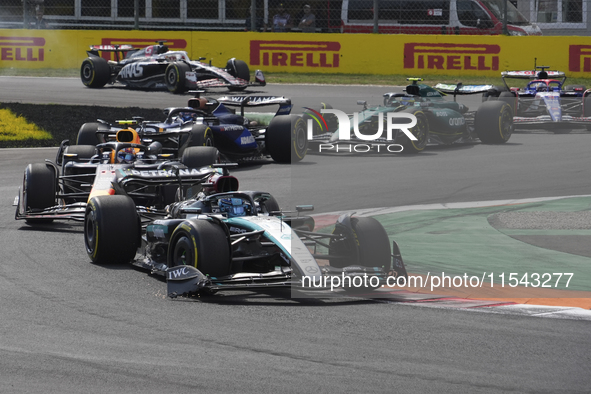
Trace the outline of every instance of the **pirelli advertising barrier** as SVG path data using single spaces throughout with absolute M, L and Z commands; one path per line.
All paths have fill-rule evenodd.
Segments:
M 533 69 L 535 57 L 538 64 L 567 72 L 570 77 L 586 77 L 591 70 L 591 37 L 489 36 L 409 35 L 272 33 L 180 31 L 161 31 L 155 32 L 135 31 L 65 30 L 22 30 L 0 29 L 0 68 L 79 68 L 90 45 L 130 44 L 136 47 L 148 46 L 158 40 L 165 40 L 170 50 L 186 50 L 192 60 L 203 56 L 215 66 L 224 66 L 229 58 L 234 57 L 246 61 L 252 69 L 276 72 L 375 74 L 430 75 L 470 75 L 498 77 L 502 70 Z

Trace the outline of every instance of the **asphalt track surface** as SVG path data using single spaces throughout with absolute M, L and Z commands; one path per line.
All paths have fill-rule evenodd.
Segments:
M 249 293 L 239 292 L 196 300 L 165 298 L 165 283 L 131 267 L 97 267 L 87 262 L 80 225 L 63 223 L 41 230 L 14 220 L 13 202 L 26 164 L 54 158 L 55 149 L 0 150 L 1 176 L 0 277 L 0 391 L 13 393 L 198 392 L 419 392 L 423 393 L 558 392 L 588 392 L 591 382 L 589 322 L 487 313 L 470 310 L 423 308 L 406 303 L 386 303 L 346 298 L 326 300 L 291 300 L 288 292 Z M 588 134 L 515 134 L 505 146 L 475 145 L 430 149 L 417 156 L 349 155 L 311 155 L 298 165 L 259 164 L 235 171 L 243 188 L 271 191 L 284 207 L 296 203 L 315 204 L 318 212 L 423 204 L 589 194 Z M 0 78 L 0 101 L 155 106 L 184 105 L 185 97 L 110 89 L 94 91 L 83 88 L 77 79 Z M 269 86 L 264 92 L 293 97 L 298 106 L 308 106 L 306 94 L 316 100 L 351 97 L 364 94 L 377 100 L 390 88 L 369 88 L 310 86 Z

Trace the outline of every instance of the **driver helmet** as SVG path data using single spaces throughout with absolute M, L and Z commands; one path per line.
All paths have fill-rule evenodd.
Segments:
M 134 148 L 126 148 L 117 152 L 117 162 L 120 163 L 125 164 L 132 163 L 134 162 L 136 158 L 136 154 Z
M 193 121 L 196 119 L 196 114 L 193 112 L 180 112 L 178 113 L 178 117 L 184 124 L 184 122 Z
M 248 205 L 244 201 L 243 199 L 239 198 L 223 198 L 218 201 L 218 205 L 221 213 L 227 213 L 228 218 L 246 216 L 247 214 Z

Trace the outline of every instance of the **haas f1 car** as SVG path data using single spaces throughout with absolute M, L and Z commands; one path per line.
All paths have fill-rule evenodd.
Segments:
M 591 131 L 591 89 L 587 89 L 584 85 L 565 85 L 566 77 L 564 72 L 547 70 L 548 66 L 536 66 L 535 70 L 523 71 L 508 71 L 502 72 L 503 86 L 495 86 L 483 95 L 483 100 L 496 100 L 508 103 L 514 111 L 514 124 L 517 129 L 540 128 L 558 131 L 570 130 L 575 126 L 584 126 Z M 508 79 L 526 79 L 530 80 L 524 88 L 510 87 L 507 82 Z
M 260 70 L 256 70 L 254 83 L 250 83 L 250 71 L 248 65 L 243 61 L 233 58 L 228 61 L 225 68 L 220 68 L 201 62 L 204 58 L 194 61 L 189 59 L 187 52 L 183 51 L 170 51 L 163 41 L 156 45 L 151 45 L 141 49 L 135 48 L 129 45 L 101 45 L 91 46 L 91 50 L 87 51 L 88 58 L 83 61 L 80 72 L 82 83 L 86 86 L 92 88 L 101 88 L 108 83 L 112 84 L 118 82 L 127 87 L 141 89 L 168 90 L 173 93 L 183 93 L 191 89 L 200 89 L 225 87 L 233 91 L 243 90 L 251 85 L 262 86 L 266 84 L 264 76 Z M 100 56 L 100 52 L 114 52 L 116 61 L 107 60 Z
M 291 100 L 285 97 L 265 96 L 229 96 L 217 99 L 196 97 L 189 100 L 189 107 L 165 108 L 166 119 L 162 121 L 145 121 L 140 118 L 119 122 L 115 125 L 110 125 L 103 121 L 83 125 L 78 134 L 77 145 L 94 145 L 112 139 L 120 128 L 126 125 L 135 129 L 141 141 L 146 144 L 157 141 L 162 144 L 164 152 L 181 157 L 185 148 L 191 146 L 216 146 L 225 160 L 232 162 L 254 160 L 270 156 L 273 160 L 283 163 L 297 162 L 305 157 L 307 149 L 307 141 L 304 121 L 299 115 L 290 114 L 292 107 Z M 255 108 L 278 104 L 278 109 L 267 126 L 244 116 L 245 108 Z M 240 114 L 236 111 L 233 107 L 240 107 Z
M 456 101 L 456 95 L 483 93 L 493 87 L 489 85 L 438 84 L 434 87 L 418 83 L 422 78 L 408 78 L 412 83 L 406 87 L 403 93 L 385 93 L 383 105 L 368 108 L 366 101 L 357 101 L 363 106 L 363 110 L 349 117 L 348 128 L 341 131 L 341 120 L 336 120 L 330 109 L 321 111 L 329 114 L 323 122 L 315 122 L 311 118 L 322 114 L 309 109 L 304 118 L 312 127 L 314 136 L 310 143 L 325 144 L 318 147 L 324 151 L 330 151 L 331 145 L 358 143 L 368 144 L 369 137 L 377 136 L 370 141 L 371 147 L 394 143 L 403 148 L 397 152 L 412 153 L 423 151 L 428 144 L 470 143 L 478 140 L 484 143 L 495 144 L 505 143 L 510 138 L 513 128 L 513 113 L 510 105 L 503 102 L 485 102 L 475 111 L 469 111 L 468 107 Z M 404 130 L 400 129 L 389 130 L 392 125 L 387 124 L 393 119 L 397 119 L 396 113 L 404 121 L 396 125 L 412 123 L 412 114 L 417 123 Z M 443 99 L 447 94 L 453 94 L 454 101 Z M 388 139 L 383 137 L 386 130 Z
M 120 216 L 127 212 L 135 212 L 133 199 L 123 195 L 116 199 L 100 196 L 91 199 L 86 211 L 84 239 L 86 250 L 91 261 L 98 264 L 129 263 L 166 277 L 169 296 L 199 293 L 213 293 L 219 290 L 234 289 L 249 289 L 291 286 L 314 290 L 331 286 L 331 276 L 343 277 L 341 284 L 347 285 L 346 277 L 365 277 L 368 286 L 361 288 L 356 280 L 348 281 L 350 290 L 371 291 L 385 284 L 388 276 L 407 275 L 397 245 L 392 241 L 393 251 L 386 231 L 378 221 L 372 218 L 344 215 L 338 219 L 332 234 L 314 232 L 314 219 L 309 216 L 299 216 L 300 212 L 313 210 L 312 206 L 297 206 L 298 216 L 284 216 L 273 196 L 268 193 L 255 191 L 232 191 L 221 193 L 209 193 L 203 189 L 191 198 L 169 205 L 167 217 L 150 222 L 143 231 L 136 218 L 128 218 L 123 222 Z M 328 260 L 328 265 L 319 264 L 317 259 Z

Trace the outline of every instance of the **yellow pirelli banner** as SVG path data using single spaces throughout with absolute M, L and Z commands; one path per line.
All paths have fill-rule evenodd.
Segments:
M 223 67 L 228 59 L 233 57 L 246 61 L 252 69 L 275 72 L 374 74 L 479 76 L 500 77 L 500 71 L 532 69 L 535 63 L 565 72 L 572 77 L 585 77 L 591 75 L 591 37 L 489 36 L 341 34 L 171 31 L 55 30 L 6 30 L 0 30 L 0 68 L 79 68 L 86 55 L 85 51 L 92 45 L 130 44 L 136 47 L 143 47 L 160 40 L 166 41 L 170 49 L 187 51 L 192 60 L 203 56 L 214 65 Z M 103 54 L 112 59 L 113 54 Z

